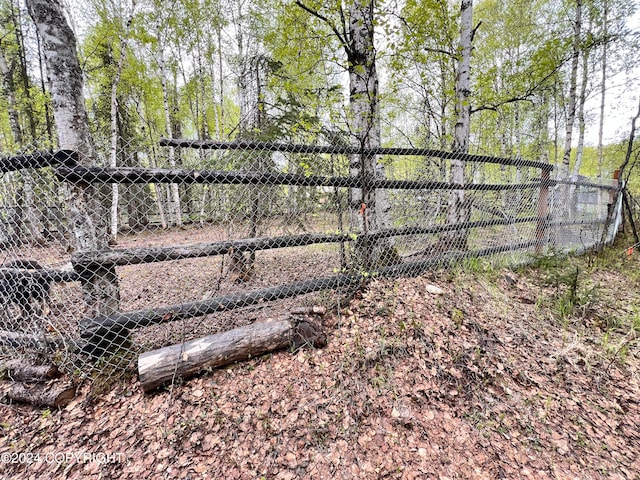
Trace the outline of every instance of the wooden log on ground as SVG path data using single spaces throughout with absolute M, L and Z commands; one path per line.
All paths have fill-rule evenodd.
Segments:
M 7 378 L 14 381 L 27 382 L 36 382 L 47 381 L 60 376 L 61 374 L 57 367 L 53 365 L 33 365 L 27 364 L 20 360 L 15 359 L 0 363 L 0 379 Z
M 64 343 L 62 339 L 49 335 L 40 336 L 31 334 L 0 330 L 0 345 L 4 346 L 8 346 L 16 348 L 28 348 L 41 349 L 49 345 L 54 345 L 59 347 L 63 346 Z
M 71 384 L 67 382 L 51 382 L 46 384 L 33 384 L 27 385 L 23 383 L 14 383 L 7 386 L 5 393 L 5 398 L 13 402 L 26 403 L 36 406 L 60 408 L 68 404 L 75 397 L 75 387 Z
M 144 392 L 150 391 L 166 382 L 179 378 L 187 378 L 196 374 L 206 368 L 214 368 L 226 365 L 277 350 L 288 348 L 297 348 L 305 344 L 323 346 L 327 343 L 323 331 L 312 320 L 287 315 L 279 318 L 253 324 L 217 334 L 155 350 L 140 355 L 138 363 L 139 379 Z

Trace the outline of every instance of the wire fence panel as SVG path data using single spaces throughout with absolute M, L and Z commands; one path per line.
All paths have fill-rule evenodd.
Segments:
M 132 369 L 138 353 L 246 325 L 298 307 L 319 304 L 335 306 L 371 276 L 415 275 L 469 258 L 489 256 L 514 265 L 551 249 L 564 252 L 591 248 L 601 240 L 609 209 L 619 218 L 620 205 L 613 205 L 615 182 L 601 182 L 581 177 L 563 181 L 553 178 L 552 166 L 540 162 L 418 149 L 382 148 L 368 151 L 351 147 L 245 142 L 232 143 L 165 139 L 154 148 L 121 147 L 114 162 L 106 148 L 92 159 L 81 159 L 75 151 L 37 152 L 0 159 L 0 242 L 3 251 L 0 272 L 0 359 L 53 362 L 66 372 L 107 376 Z M 452 159 L 463 164 L 465 183 L 451 182 Z M 614 222 L 607 237 L 610 241 L 619 224 Z

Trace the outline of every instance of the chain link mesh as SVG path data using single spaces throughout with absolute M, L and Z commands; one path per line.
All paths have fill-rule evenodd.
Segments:
M 295 307 L 319 304 L 338 306 L 344 295 L 373 275 L 414 275 L 464 259 L 486 256 L 514 265 L 551 250 L 564 252 L 589 249 L 600 241 L 609 208 L 619 217 L 620 205 L 613 205 L 615 182 L 578 178 L 557 180 L 550 165 L 524 160 L 446 153 L 432 150 L 383 148 L 371 152 L 346 147 L 264 143 L 164 140 L 148 149 L 132 143 L 117 149 L 117 167 L 111 167 L 107 149 L 92 159 L 80 159 L 71 151 L 30 153 L 2 158 L 0 225 L 2 264 L 0 271 L 0 357 L 48 360 L 71 374 L 109 376 L 132 369 L 138 353 L 245 325 Z M 452 163 L 465 169 L 465 186 L 450 183 Z M 356 168 L 375 155 L 374 172 Z M 614 221 L 607 238 L 611 240 L 618 226 Z

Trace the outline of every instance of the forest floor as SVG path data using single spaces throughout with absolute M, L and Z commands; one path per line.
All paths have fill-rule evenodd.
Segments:
M 628 257 L 624 240 L 599 256 L 540 259 L 528 268 L 508 269 L 483 261 L 470 261 L 451 271 L 429 273 L 417 278 L 372 281 L 368 289 L 339 311 L 324 316 L 328 345 L 322 349 L 278 352 L 243 362 L 144 395 L 136 378 L 118 384 L 107 393 L 97 395 L 85 384 L 71 403 L 60 410 L 42 410 L 27 406 L 0 404 L 0 479 L 92 478 L 331 479 L 373 478 L 436 479 L 525 478 L 543 479 L 640 478 L 640 252 Z

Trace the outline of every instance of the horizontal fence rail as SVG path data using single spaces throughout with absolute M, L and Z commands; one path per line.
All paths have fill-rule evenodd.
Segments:
M 246 141 L 228 142 L 221 142 L 200 140 L 178 139 L 163 139 L 159 140 L 162 146 L 201 149 L 224 150 L 259 151 L 318 154 L 369 155 L 412 156 L 443 158 L 472 162 L 489 163 L 504 165 L 539 168 L 544 171 L 550 171 L 554 167 L 550 164 L 522 159 L 518 159 L 451 152 L 422 148 L 389 148 L 381 147 L 373 149 L 342 146 L 325 146 L 290 144 L 283 144 L 271 142 L 250 142 Z
M 607 222 L 607 212 L 620 212 L 620 205 L 613 205 L 617 183 L 583 177 L 553 178 L 553 165 L 532 160 L 457 153 L 424 148 L 387 148 L 363 149 L 338 145 L 308 145 L 271 142 L 161 139 L 162 149 L 137 143 L 124 144 L 115 151 L 97 147 L 95 157 L 81 159 L 76 151 L 39 152 L 0 158 L 0 243 L 5 257 L 0 268 L 0 362 L 3 357 L 61 359 L 59 367 L 68 372 L 113 372 L 104 365 L 124 367 L 140 352 L 206 336 L 319 304 L 333 306 L 374 278 L 415 275 L 478 258 L 514 265 L 550 251 L 581 251 L 592 247 L 605 237 L 611 240 L 618 223 Z M 455 162 L 463 162 L 463 181 L 452 181 Z
M 163 183 L 198 184 L 314 186 L 361 188 L 363 183 L 363 179 L 351 177 L 323 177 L 281 173 L 256 173 L 252 172 L 242 173 L 237 172 L 197 170 L 155 169 L 113 168 L 61 167 L 55 170 L 60 181 L 75 183 L 113 183 L 132 184 Z M 498 184 L 460 184 L 445 182 L 371 179 L 366 182 L 370 188 L 379 189 L 422 190 L 489 190 L 494 191 L 535 189 L 541 186 L 542 182 L 504 185 Z M 548 181 L 547 185 L 553 185 L 556 181 Z
M 31 168 L 41 168 L 49 166 L 62 165 L 73 166 L 77 164 L 78 156 L 76 152 L 68 150 L 60 150 L 55 152 L 49 151 L 42 151 L 29 154 L 16 155 L 8 157 L 0 157 L 0 172 L 5 173 Z

